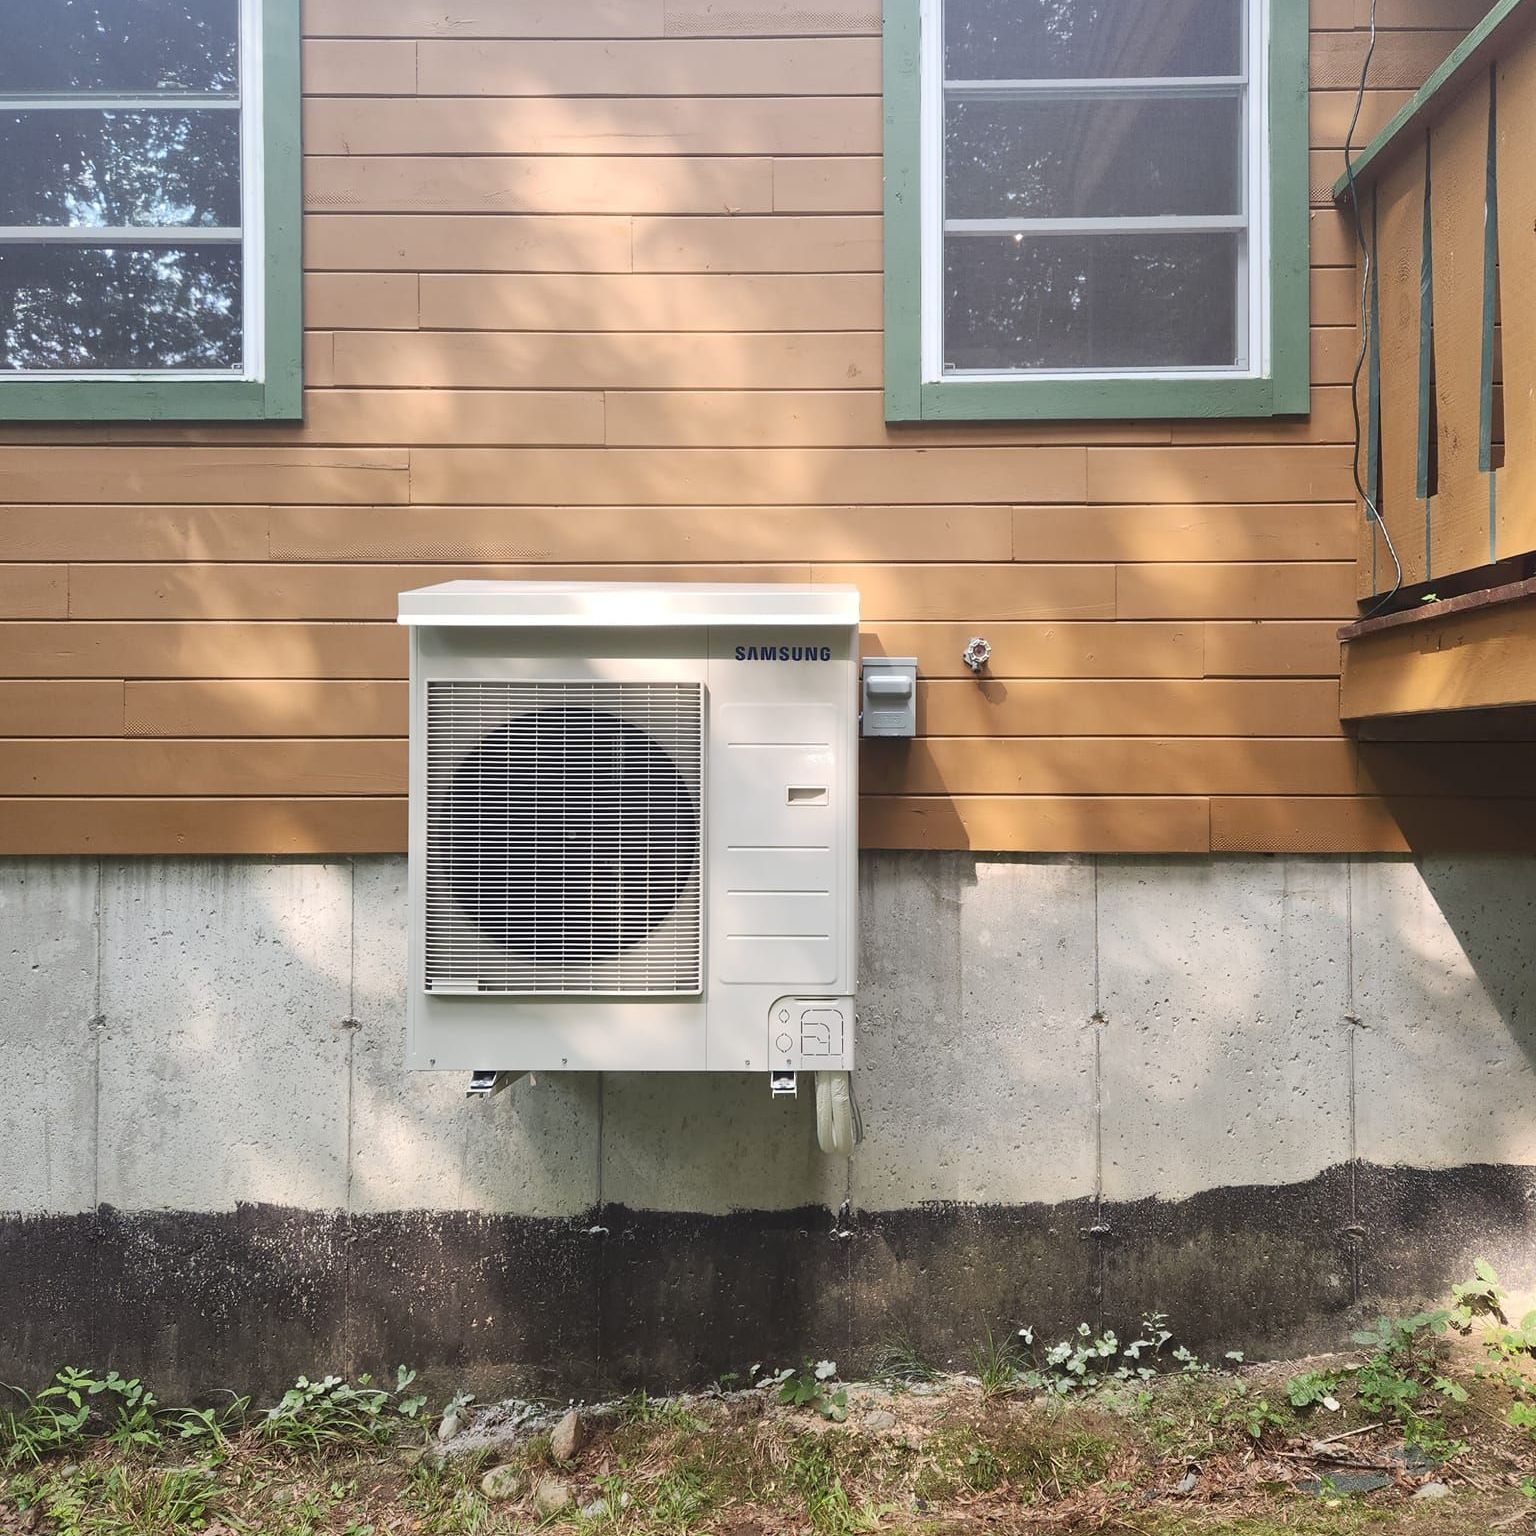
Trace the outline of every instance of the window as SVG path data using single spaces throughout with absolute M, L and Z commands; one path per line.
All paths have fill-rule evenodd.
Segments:
M 0 401 L 0 419 L 215 419 L 298 417 L 300 412 L 298 0 L 0 0 Z
M 1308 409 L 1306 7 L 1295 0 L 886 0 L 887 417 L 891 420 L 1263 415 Z

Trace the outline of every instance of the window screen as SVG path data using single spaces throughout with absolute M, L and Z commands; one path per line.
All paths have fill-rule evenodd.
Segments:
M 1264 300 L 1256 209 L 1264 150 L 1261 93 L 1252 62 L 1263 57 L 1264 0 L 931 0 L 925 70 L 931 127 L 925 205 L 931 232 L 925 303 L 926 376 L 1247 372 L 1253 364 Z
M 16 375 L 208 374 L 237 376 L 251 372 L 248 282 L 254 233 L 247 215 L 242 152 L 256 126 L 252 72 L 260 65 L 245 40 L 255 35 L 256 0 L 0 0 L 0 337 L 0 371 Z

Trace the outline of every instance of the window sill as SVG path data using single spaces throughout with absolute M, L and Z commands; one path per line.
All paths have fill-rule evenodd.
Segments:
M 1195 380 L 1118 379 L 972 381 L 952 380 L 886 389 L 885 415 L 887 422 L 1046 420 L 1108 420 L 1262 418 L 1285 415 L 1307 416 L 1310 406 L 1308 383 L 1304 377 L 1288 384 L 1272 378 L 1219 378 Z
M 246 380 L 6 380 L 0 377 L 0 421 L 142 422 L 181 421 L 302 420 L 302 399 L 298 379 L 285 386 Z

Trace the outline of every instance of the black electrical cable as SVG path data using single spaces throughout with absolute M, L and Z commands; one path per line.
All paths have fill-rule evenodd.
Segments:
M 1354 435 L 1353 448 L 1353 478 L 1356 491 L 1385 542 L 1395 573 L 1393 586 L 1364 617 L 1374 617 L 1393 603 L 1401 589 L 1403 580 L 1402 564 L 1371 488 L 1366 486 L 1361 468 L 1363 434 L 1360 404 L 1360 383 L 1370 349 L 1370 293 L 1375 274 L 1375 250 L 1366 237 L 1353 163 L 1353 141 L 1363 110 L 1369 73 L 1377 42 L 1377 0 L 1371 0 L 1369 16 L 1369 39 L 1344 150 L 1346 175 L 1357 243 L 1362 256 L 1362 276 L 1360 306 L 1360 346 L 1352 379 L 1351 391 Z

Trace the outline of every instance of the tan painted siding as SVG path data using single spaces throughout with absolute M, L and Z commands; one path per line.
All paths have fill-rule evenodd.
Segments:
M 399 589 L 462 574 L 858 582 L 869 651 L 920 655 L 922 741 L 865 748 L 864 841 L 877 846 L 1074 851 L 1336 850 L 1486 844 L 1524 815 L 1536 744 L 1491 740 L 1470 760 L 1440 744 L 1352 743 L 1338 724 L 1336 625 L 1352 616 L 1356 519 L 1348 466 L 1355 299 L 1350 233 L 1328 202 L 1365 46 L 1366 0 L 1313 0 L 1313 413 L 1307 421 L 885 428 L 880 397 L 880 53 L 874 0 L 306 0 L 307 422 L 296 427 L 0 427 L 0 852 L 339 852 L 398 849 L 404 842 L 405 637 L 390 622 Z M 1375 132 L 1482 11 L 1481 0 L 1381 0 L 1382 36 L 1358 140 Z M 992 676 L 973 681 L 959 651 L 975 631 L 994 641 Z

